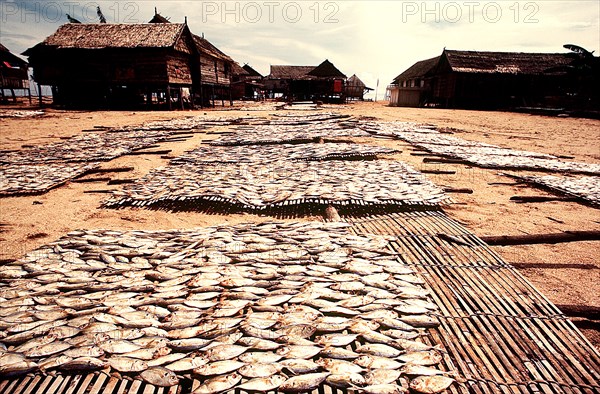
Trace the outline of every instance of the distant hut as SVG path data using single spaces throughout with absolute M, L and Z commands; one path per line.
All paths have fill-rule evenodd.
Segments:
M 10 90 L 14 102 L 16 102 L 15 90 L 26 90 L 31 101 L 31 99 L 28 70 L 28 63 L 10 52 L 5 46 L 0 43 L 0 95 L 2 102 L 6 101 L 5 90 Z
M 368 91 L 372 91 L 373 89 L 366 86 L 363 81 L 354 74 L 349 78 L 347 79 L 346 84 L 345 93 L 348 100 L 364 100 L 364 96 Z
M 427 77 L 429 72 L 436 66 L 441 56 L 436 57 L 418 62 L 399 75 L 393 80 L 392 84 L 388 89 L 390 97 L 390 105 L 394 106 L 413 107 L 417 107 L 425 105 L 431 94 L 430 78 Z
M 569 64 L 573 60 L 565 53 L 527 53 L 468 51 L 448 50 L 444 49 L 443 53 L 438 57 L 418 62 L 397 77 L 388 89 L 391 94 L 390 105 L 414 106 L 429 105 L 453 108 L 478 108 L 489 109 L 512 108 L 523 106 L 537 106 L 560 101 L 558 97 L 565 96 L 572 83 L 566 74 L 549 72 L 557 67 Z
M 55 103 L 61 105 L 95 107 L 101 106 L 114 107 L 133 107 L 160 103 L 168 109 L 174 104 L 183 107 L 186 95 L 198 78 L 197 49 L 187 24 L 156 23 L 146 24 L 73 24 L 64 25 L 41 43 L 27 50 L 24 55 L 29 56 L 30 63 L 34 70 L 34 79 L 38 84 L 51 86 Z
M 446 107 L 477 108 L 502 108 L 520 106 L 536 106 L 541 104 L 546 97 L 562 95 L 568 82 L 563 75 L 550 74 L 545 71 L 554 67 L 570 63 L 572 59 L 565 54 L 555 53 L 474 52 L 470 51 L 444 50 L 437 65 L 430 72 L 432 79 L 432 100 Z
M 265 87 L 270 93 L 271 97 L 275 97 L 279 96 L 289 101 L 300 100 L 307 100 L 329 102 L 345 102 L 345 88 L 346 76 L 329 61 L 326 60 L 317 66 L 300 66 L 272 65 L 270 74 L 264 79 Z
M 234 100 L 238 100 L 242 99 L 247 100 L 257 100 L 263 98 L 264 85 L 262 83 L 263 76 L 246 63 L 243 67 L 236 63 L 235 62 L 232 71 L 232 96 Z

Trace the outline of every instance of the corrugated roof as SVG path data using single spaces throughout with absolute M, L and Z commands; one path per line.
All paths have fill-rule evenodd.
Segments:
M 315 68 L 315 66 L 301 66 L 279 65 L 270 65 L 270 75 L 267 77 L 270 79 L 312 79 L 313 77 L 307 74 Z
M 566 53 L 535 53 L 501 52 L 467 51 L 449 50 L 445 50 L 444 53 L 447 58 L 452 71 L 467 73 L 499 73 L 522 74 L 542 74 L 550 68 L 571 63 L 572 59 Z
M 317 77 L 325 78 L 329 77 L 338 78 L 347 78 L 345 74 L 344 74 L 338 69 L 329 61 L 327 59 L 318 66 L 309 72 L 308 74 Z
M 165 23 L 131 24 L 77 24 L 69 23 L 59 27 L 57 31 L 42 42 L 40 46 L 47 46 L 58 48 L 96 49 L 107 48 L 162 48 L 173 47 L 186 26 L 185 24 Z
M 420 61 L 416 63 L 399 75 L 393 80 L 393 83 L 396 84 L 403 81 L 412 79 L 422 77 L 434 67 L 439 63 L 440 56 L 438 56 L 433 58 Z

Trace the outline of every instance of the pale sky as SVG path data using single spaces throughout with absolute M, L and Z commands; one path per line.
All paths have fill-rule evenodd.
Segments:
M 66 22 L 66 13 L 85 23 L 97 23 L 96 6 L 100 5 L 109 23 L 138 23 L 150 21 L 155 8 L 172 22 L 183 22 L 186 15 L 192 32 L 206 38 L 242 65 L 246 62 L 264 75 L 268 74 L 270 64 L 317 65 L 327 58 L 347 75 L 357 74 L 368 86 L 374 88 L 380 79 L 378 97 L 382 98 L 386 87 L 394 77 L 418 61 L 440 55 L 443 49 L 532 52 L 567 52 L 562 46 L 568 43 L 577 44 L 597 54 L 600 50 L 600 1 L 566 1 L 552 0 L 530 1 L 346 1 L 168 1 L 0 0 L 0 42 L 17 54 L 41 41 Z

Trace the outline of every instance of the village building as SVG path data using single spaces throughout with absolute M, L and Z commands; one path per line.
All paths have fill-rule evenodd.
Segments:
M 263 77 L 259 72 L 247 64 L 243 66 L 239 66 L 239 64 L 235 63 L 233 71 L 231 88 L 232 92 L 232 96 L 234 100 L 259 100 L 264 99 L 264 84 L 262 83 Z
M 178 108 L 213 105 L 220 100 L 222 105 L 231 99 L 232 68 L 235 62 L 202 36 L 193 34 L 186 23 L 172 23 L 156 12 L 149 24 L 92 24 L 70 23 L 62 26 L 44 41 L 25 52 L 34 71 L 34 80 L 40 85 L 51 86 L 54 104 L 73 107 L 136 108 Z
M 214 106 L 216 101 L 220 100 L 222 105 L 225 100 L 232 101 L 231 85 L 234 74 L 234 68 L 239 71 L 238 66 L 233 59 L 220 50 L 204 37 L 204 33 L 200 36 L 192 34 L 198 57 L 197 62 L 199 66 L 198 74 L 198 80 L 194 80 L 195 94 L 196 101 L 201 105 L 210 105 Z M 155 7 L 155 14 L 149 23 L 160 23 L 158 24 L 170 23 L 170 20 L 159 14 Z
M 572 59 L 568 54 L 554 53 L 535 53 L 489 52 L 445 50 L 440 56 L 418 62 L 396 77 L 388 88 L 388 94 L 390 98 L 390 105 L 415 107 L 422 106 L 432 106 L 448 108 L 471 108 L 494 109 L 538 106 L 548 104 L 555 105 L 561 96 L 565 96 L 571 86 L 570 78 L 563 72 L 555 72 L 551 70 L 570 63 Z
M 316 66 L 271 65 L 270 73 L 263 81 L 264 85 L 269 97 L 274 98 L 280 98 L 290 101 L 300 101 L 305 100 L 335 103 L 345 102 L 346 97 L 345 92 L 346 76 L 329 61 L 327 60 Z
M 354 74 L 349 78 L 348 78 L 346 82 L 345 93 L 347 100 L 357 100 L 364 101 L 364 95 L 368 92 L 374 89 L 367 87 L 365 83 L 359 78 Z
M 55 104 L 79 107 L 133 107 L 160 104 L 170 109 L 173 105 L 183 106 L 185 99 L 199 77 L 198 55 L 192 34 L 186 24 L 164 23 L 134 24 L 88 24 L 70 23 L 61 26 L 57 31 L 42 42 L 25 52 L 34 71 L 34 79 L 38 84 L 51 86 Z
M 11 92 L 12 100 L 16 102 L 16 97 L 15 90 L 22 90 L 28 94 L 30 101 L 31 99 L 31 95 L 28 72 L 28 63 L 22 59 L 10 52 L 4 45 L 0 44 L 0 100 L 4 102 L 8 101 L 6 95 L 8 91 Z

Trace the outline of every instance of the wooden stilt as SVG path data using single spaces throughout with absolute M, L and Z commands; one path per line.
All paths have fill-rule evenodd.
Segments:
M 166 100 L 167 98 L 167 107 L 170 112 L 172 109 L 171 96 L 170 85 L 167 85 Z

